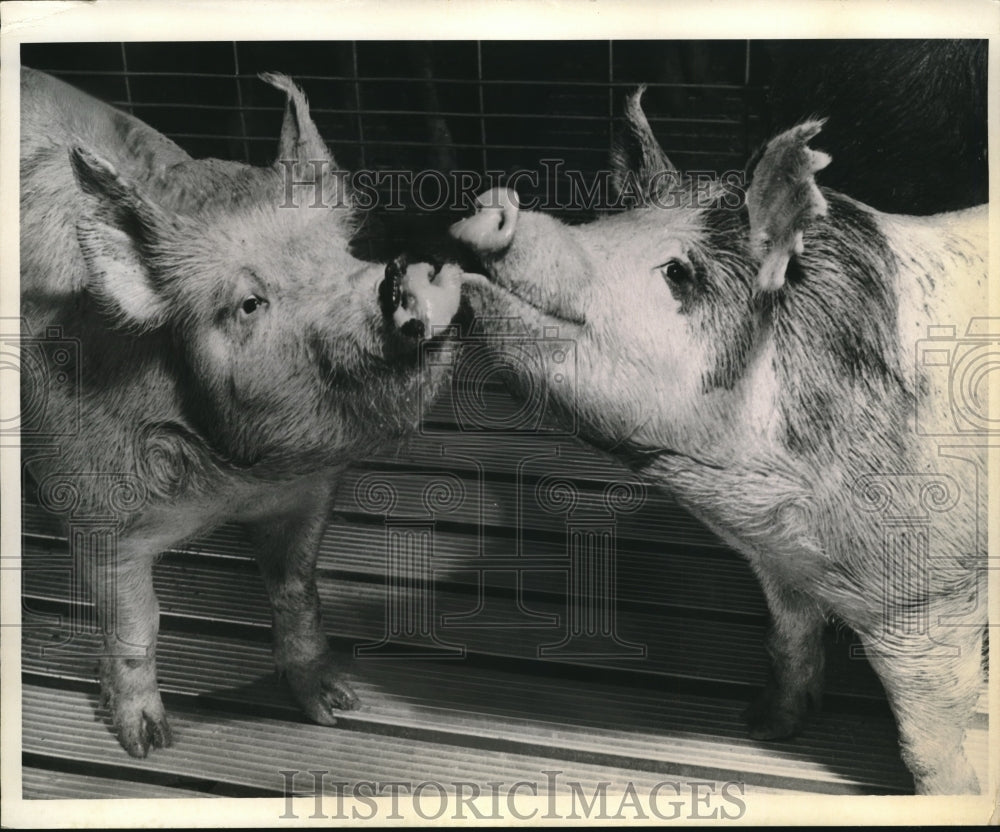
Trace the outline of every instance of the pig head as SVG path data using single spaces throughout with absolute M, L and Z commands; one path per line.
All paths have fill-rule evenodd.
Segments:
M 288 96 L 276 163 L 266 169 L 217 160 L 190 160 L 160 137 L 159 154 L 134 155 L 140 127 L 128 124 L 125 140 L 116 144 L 93 128 L 54 138 L 53 127 L 34 123 L 37 106 L 26 110 L 22 212 L 22 310 L 33 332 L 58 323 L 68 337 L 81 337 L 87 359 L 80 368 L 82 388 L 106 393 L 81 399 L 97 446 L 106 446 L 108 459 L 144 461 L 142 451 L 127 446 L 135 435 L 117 426 L 130 423 L 157 424 L 177 455 L 177 476 L 202 469 L 211 459 L 278 470 L 324 465 L 376 446 L 416 421 L 420 386 L 438 383 L 442 370 L 418 370 L 417 340 L 403 335 L 379 306 L 378 290 L 385 277 L 383 267 L 357 260 L 348 252 L 355 219 L 344 177 L 317 131 L 302 93 L 283 76 L 266 76 Z M 27 85 L 48 89 L 57 83 L 28 72 Z M 71 409 L 50 408 L 53 418 Z
M 823 661 L 821 638 L 826 616 L 837 615 L 858 631 L 884 684 L 900 728 L 902 752 L 921 792 L 962 792 L 976 789 L 976 779 L 960 748 L 980 680 L 980 643 L 985 622 L 984 537 L 978 532 L 986 512 L 969 465 L 942 458 L 937 443 L 915 424 L 915 413 L 942 392 L 914 369 L 915 345 L 933 323 L 965 325 L 986 302 L 986 208 L 926 218 L 887 215 L 819 186 L 815 178 L 831 159 L 807 144 L 821 133 L 822 121 L 805 123 L 776 138 L 763 150 L 748 189 L 727 180 L 706 186 L 678 174 L 658 145 L 640 106 L 641 89 L 631 100 L 611 182 L 640 196 L 636 207 L 576 227 L 519 207 L 515 193 L 496 189 L 479 196 L 477 213 L 453 226 L 451 234 L 478 254 L 488 277 L 476 290 L 485 328 L 503 352 L 498 321 L 517 318 L 531 338 L 550 334 L 575 341 L 576 386 L 553 383 L 551 365 L 522 366 L 523 380 L 564 401 L 585 439 L 613 453 L 669 491 L 749 560 L 759 576 L 773 615 L 771 683 L 748 713 L 753 736 L 773 740 L 799 731 L 807 704 L 819 702 Z M 951 570 L 931 569 L 923 556 L 883 550 L 884 512 L 857 503 L 875 477 L 897 484 L 912 476 L 952 482 L 965 497 L 935 528 L 935 556 L 949 562 Z M 887 616 L 915 608 L 936 624 L 930 638 L 909 637 L 886 627 Z M 920 590 L 905 582 L 916 570 Z

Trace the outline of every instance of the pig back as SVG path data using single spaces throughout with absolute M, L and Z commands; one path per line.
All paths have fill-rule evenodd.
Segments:
M 898 298 L 898 328 L 901 350 L 903 378 L 913 378 L 915 350 L 923 339 L 939 331 L 930 328 L 954 327 L 960 336 L 973 319 L 987 314 L 988 304 L 988 205 L 925 217 L 879 214 L 879 225 L 895 255 L 897 269 L 895 290 Z M 918 379 L 913 380 L 919 396 Z
M 149 443 L 144 436 L 155 426 L 183 426 L 170 344 L 158 333 L 141 337 L 111 328 L 84 290 L 89 275 L 77 237 L 77 221 L 87 212 L 90 198 L 82 192 L 70 165 L 69 150 L 80 145 L 108 160 L 120 171 L 144 184 L 190 157 L 175 144 L 141 122 L 43 73 L 23 68 L 21 77 L 20 278 L 23 349 L 38 360 L 22 364 L 21 383 L 22 401 L 32 403 L 31 436 L 59 436 L 60 457 L 37 460 L 27 467 L 39 483 L 49 471 L 135 473 L 139 467 L 135 447 Z M 183 431 L 156 429 L 153 441 L 175 448 L 185 444 Z M 52 365 L 53 356 L 69 356 L 68 362 Z
M 69 149 L 79 145 L 107 159 L 128 180 L 145 183 L 160 177 L 172 166 L 191 159 L 180 147 L 137 119 L 95 99 L 61 81 L 29 68 L 21 69 L 21 131 L 20 160 L 21 280 L 23 312 L 28 318 L 51 323 L 46 308 L 52 309 L 45 299 L 79 293 L 84 279 L 84 264 L 76 239 L 75 226 L 86 200 L 74 176 L 69 161 Z
M 986 552 L 980 519 L 986 517 L 985 454 L 976 447 L 975 424 L 963 422 L 962 410 L 977 410 L 975 385 L 963 392 L 955 384 L 957 374 L 977 379 L 975 369 L 988 346 L 988 205 L 929 216 L 873 214 L 892 256 L 898 350 L 898 371 L 906 395 L 903 408 L 887 419 L 881 408 L 889 403 L 875 398 L 858 404 L 873 415 L 872 431 L 843 435 L 837 470 L 817 490 L 819 504 L 827 504 L 825 547 L 858 592 L 836 590 L 836 584 L 823 584 L 841 614 L 860 627 L 864 623 L 863 602 L 882 597 L 874 586 L 891 593 L 890 600 L 909 599 L 915 589 L 905 581 L 918 570 L 925 602 L 959 614 L 957 599 L 975 591 Z M 927 537 L 929 549 L 923 553 L 899 542 L 918 530 Z M 974 399 L 960 401 L 966 393 Z
M 110 161 L 129 179 L 140 180 L 161 174 L 170 165 L 189 160 L 190 156 L 175 143 L 139 120 L 57 79 L 26 67 L 21 70 L 21 164 L 48 148 L 81 145 L 99 153 Z

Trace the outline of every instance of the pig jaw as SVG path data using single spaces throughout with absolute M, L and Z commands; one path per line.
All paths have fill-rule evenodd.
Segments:
M 627 223 L 614 216 L 577 229 L 544 214 L 518 211 L 512 193 L 492 190 L 480 196 L 478 213 L 452 227 L 452 235 L 475 250 L 492 282 L 480 291 L 480 313 L 489 318 L 515 319 L 530 337 L 570 339 L 576 351 L 577 373 L 572 390 L 547 375 L 558 370 L 546 365 L 522 368 L 533 388 L 541 383 L 556 396 L 573 395 L 559 404 L 595 445 L 646 461 L 662 451 L 719 466 L 769 444 L 775 432 L 773 353 L 762 346 L 739 384 L 703 391 L 704 380 L 717 345 L 709 341 L 697 319 L 681 313 L 680 303 L 645 264 L 667 259 L 673 249 L 699 237 L 698 213 L 653 211 L 629 213 Z M 622 326 L 622 312 L 629 309 L 628 326 Z
M 532 329 L 543 324 L 575 329 L 585 327 L 592 283 L 595 273 L 594 264 L 572 229 L 544 214 L 518 211 L 505 191 L 489 191 L 479 199 L 487 204 L 474 215 L 455 224 L 450 231 L 453 237 L 471 248 L 482 263 L 490 279 L 501 289 L 512 295 L 506 308 L 501 314 L 524 318 L 524 323 Z
M 514 364 L 531 377 L 512 379 L 510 383 L 529 390 L 545 389 L 553 396 L 566 399 L 553 402 L 571 424 L 577 425 L 589 442 L 640 468 L 651 463 L 658 455 L 684 456 L 710 467 L 730 465 L 739 457 L 754 456 L 776 445 L 781 432 L 774 367 L 774 346 L 769 340 L 763 344 L 742 380 L 731 389 L 702 390 L 705 368 L 699 360 L 709 349 L 684 331 L 677 341 L 691 344 L 687 359 L 665 358 L 657 352 L 657 339 L 672 339 L 672 334 L 654 331 L 664 323 L 659 321 L 647 328 L 637 307 L 633 327 L 625 328 L 605 319 L 621 301 L 611 289 L 606 296 L 595 292 L 583 326 L 545 314 L 503 287 L 499 276 L 510 261 L 498 261 L 490 272 L 498 277 L 474 289 L 473 302 L 488 337 L 493 337 L 498 350 L 503 351 L 505 339 L 493 326 L 514 326 L 528 338 L 569 340 L 573 345 L 576 364 L 575 383 L 569 388 L 554 376 L 559 368 L 546 364 L 526 366 L 514 355 Z
M 274 390 L 241 390 L 239 396 L 207 389 L 192 409 L 191 421 L 223 458 L 250 473 L 266 476 L 305 474 L 376 452 L 413 430 L 447 380 L 451 369 L 445 362 L 422 361 L 416 354 L 388 362 L 380 356 L 372 356 L 348 373 L 330 357 L 340 351 L 319 337 L 303 350 L 310 355 L 302 367 L 278 369 L 278 373 L 289 373 Z
M 740 458 L 762 455 L 777 446 L 781 430 L 774 366 L 774 343 L 764 343 L 743 380 L 732 389 L 718 389 L 709 394 L 702 394 L 703 368 L 694 359 L 669 368 L 659 367 L 658 357 L 650 350 L 649 335 L 639 327 L 625 333 L 611 322 L 605 325 L 600 304 L 582 327 L 542 313 L 499 285 L 499 280 L 469 288 L 473 303 L 481 317 L 480 324 L 500 354 L 512 343 L 511 362 L 525 377 L 515 376 L 507 382 L 527 393 L 547 390 L 550 414 L 576 427 L 587 441 L 639 469 L 652 465 L 661 456 L 668 460 L 678 458 L 710 468 L 733 465 Z M 541 344 L 554 339 L 572 343 L 576 371 L 572 385 L 567 385 L 558 366 L 544 362 L 526 364 L 520 345 L 525 340 L 536 340 Z

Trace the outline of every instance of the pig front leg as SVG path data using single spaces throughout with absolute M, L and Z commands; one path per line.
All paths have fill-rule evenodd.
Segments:
M 100 660 L 100 674 L 103 703 L 109 708 L 113 727 L 122 746 L 133 757 L 145 757 L 150 749 L 171 746 L 172 737 L 158 688 L 155 655 L 159 615 L 158 602 L 153 588 L 152 569 L 155 552 L 127 553 L 127 543 L 122 542 L 119 551 L 110 557 L 87 552 L 82 559 L 85 580 L 96 606 L 104 635 L 105 651 Z
M 974 710 L 982 681 L 982 628 L 971 622 L 968 626 L 932 627 L 930 633 L 885 633 L 862 636 L 870 662 L 883 683 L 899 729 L 901 756 L 913 775 L 917 794 L 979 794 L 978 779 L 963 750 L 966 728 Z M 931 610 L 931 621 L 949 613 Z
M 326 725 L 335 724 L 338 712 L 356 707 L 358 698 L 342 677 L 342 672 L 329 648 L 322 626 L 319 597 L 315 577 L 315 567 L 320 540 L 326 523 L 333 488 L 320 488 L 309 494 L 300 494 L 299 506 L 292 512 L 249 524 L 248 529 L 255 546 L 258 563 L 272 604 L 274 657 L 279 674 L 285 677 L 298 704 L 313 721 Z
M 817 710 L 821 704 L 824 666 L 823 635 L 825 627 L 825 617 L 820 607 L 807 595 L 782 585 L 758 568 L 772 618 L 767 644 L 770 660 L 769 679 L 764 689 L 744 713 L 752 738 L 774 740 L 791 737 L 801 729 L 810 703 Z

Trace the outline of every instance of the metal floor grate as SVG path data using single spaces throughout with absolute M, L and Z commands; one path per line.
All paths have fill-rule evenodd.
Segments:
M 125 756 L 107 726 L 94 678 L 95 635 L 82 636 L 67 650 L 54 650 L 72 619 L 64 539 L 52 516 L 28 499 L 24 511 L 24 790 L 28 798 L 177 795 L 276 796 L 283 792 L 282 770 L 330 770 L 336 780 L 544 781 L 543 771 L 556 769 L 592 789 L 598 781 L 644 788 L 673 777 L 745 784 L 746 796 L 780 793 L 907 793 L 913 784 L 899 759 L 895 729 L 880 687 L 866 663 L 850 658 L 851 636 L 831 628 L 827 644 L 828 679 L 825 706 L 799 738 L 777 744 L 748 739 L 741 710 L 766 677 L 764 600 L 747 566 L 669 500 L 656 495 L 618 528 L 617 571 L 621 591 L 615 624 L 622 644 L 643 645 L 645 657 L 539 654 L 539 645 L 558 643 L 569 632 L 565 520 L 527 510 L 518 551 L 503 511 L 518 459 L 538 449 L 537 437 L 463 437 L 465 454 L 492 448 L 481 473 L 441 467 L 441 447 L 457 438 L 444 436 L 390 449 L 351 474 L 386 478 L 397 488 L 399 515 L 417 515 L 422 489 L 445 474 L 467 477 L 467 490 L 487 510 L 479 521 L 462 513 L 437 525 L 433 597 L 439 623 L 442 644 L 462 647 L 464 654 L 422 659 L 387 629 L 387 518 L 358 504 L 350 482 L 342 488 L 320 551 L 320 587 L 326 627 L 364 704 L 330 729 L 306 723 L 273 670 L 269 641 L 270 617 L 264 589 L 236 528 L 231 526 L 165 555 L 154 572 L 161 606 L 160 678 L 177 743 L 139 762 Z M 584 498 L 626 473 L 573 440 L 559 442 Z M 392 659 L 370 660 L 352 649 L 386 640 L 403 645 Z M 982 711 L 972 731 L 970 751 L 985 757 L 986 719 Z M 437 416 L 446 421 L 450 404 L 441 402 Z

